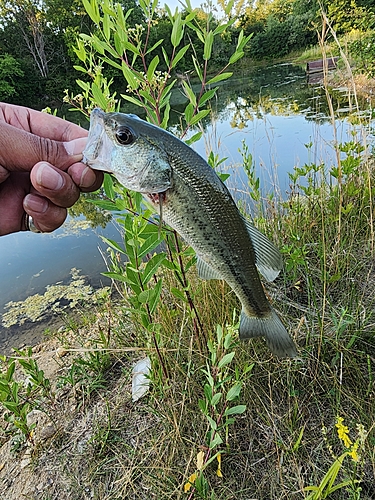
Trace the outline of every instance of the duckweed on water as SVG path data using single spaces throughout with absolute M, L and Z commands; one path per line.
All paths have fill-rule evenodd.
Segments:
M 70 273 L 72 277 L 70 284 L 57 284 L 47 286 L 45 294 L 35 294 L 28 297 L 23 301 L 12 301 L 7 303 L 5 307 L 8 310 L 2 316 L 2 325 L 5 327 L 10 327 L 14 325 L 21 325 L 28 321 L 36 322 L 41 320 L 47 313 L 58 313 L 68 308 L 75 308 L 79 303 L 83 303 L 97 304 L 103 294 L 108 291 L 108 287 L 103 288 L 95 291 L 91 285 L 85 284 L 85 277 L 80 274 L 80 270 L 72 268 Z
M 65 223 L 63 227 L 63 231 L 55 236 L 57 238 L 62 238 L 67 236 L 78 235 L 82 235 L 84 231 L 88 230 L 92 228 L 90 221 L 83 219 L 70 219 Z

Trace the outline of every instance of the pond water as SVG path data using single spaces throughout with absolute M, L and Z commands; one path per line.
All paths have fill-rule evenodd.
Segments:
M 334 133 L 324 89 L 318 84 L 308 85 L 304 69 L 290 64 L 281 64 L 250 69 L 221 87 L 211 115 L 203 124 L 205 131 L 204 138 L 193 146 L 204 157 L 211 148 L 222 157 L 228 157 L 223 168 L 232 174 L 228 182 L 236 197 L 248 200 L 246 177 L 241 166 L 242 160 L 239 151 L 244 140 L 253 159 L 263 192 L 288 192 L 288 173 L 295 167 L 307 162 L 335 164 L 335 156 L 332 144 Z M 64 285 L 77 278 L 75 268 L 85 279 L 85 284 L 96 288 L 102 284 L 110 284 L 100 274 L 107 269 L 98 246 L 104 251 L 106 246 L 100 239 L 101 234 L 111 238 L 119 238 L 119 231 L 112 222 L 106 228 L 92 229 L 80 218 L 69 218 L 64 226 L 52 234 L 17 233 L 0 238 L 0 314 L 4 320 L 9 309 L 6 304 L 10 301 L 24 301 L 29 297 L 41 297 L 49 285 L 59 284 Z M 18 346 L 23 343 L 32 343 L 40 339 L 41 331 L 48 326 L 50 320 L 48 316 L 37 325 L 20 314 L 21 322 L 7 327 L 0 320 L 0 353 L 9 350 L 10 345 Z M 353 106 L 346 92 L 341 89 L 332 90 L 332 100 L 335 117 L 336 137 L 343 142 L 357 132 L 358 113 L 353 113 Z M 365 100 L 360 103 L 362 121 L 371 125 L 371 109 Z M 181 90 L 176 90 L 173 99 L 175 109 L 180 112 L 183 96 Z M 172 131 L 178 122 L 178 113 L 175 113 Z M 135 112 L 127 108 L 125 112 Z

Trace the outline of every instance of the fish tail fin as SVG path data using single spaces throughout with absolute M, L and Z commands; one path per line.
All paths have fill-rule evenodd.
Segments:
M 240 320 L 239 335 L 242 340 L 262 336 L 265 338 L 266 342 L 272 353 L 279 357 L 289 357 L 293 358 L 298 356 L 297 350 L 294 342 L 288 333 L 275 311 L 272 309 L 269 315 L 260 318 L 258 317 L 247 315 L 244 310 L 242 310 Z

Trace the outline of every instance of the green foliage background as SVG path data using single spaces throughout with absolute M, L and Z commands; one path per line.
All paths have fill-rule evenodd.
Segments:
M 65 90 L 78 91 L 76 83 L 77 74 L 71 67 L 79 62 L 73 48 L 79 33 L 95 33 L 95 26 L 83 7 L 82 0 L 0 0 L 0 99 L 7 102 L 38 107 L 61 104 Z M 321 27 L 320 4 L 319 0 L 271 0 L 265 1 L 235 0 L 226 13 L 218 7 L 214 13 L 217 22 L 224 17 L 225 22 L 236 20 L 215 42 L 211 62 L 219 68 L 233 51 L 239 31 L 243 29 L 246 36 L 253 34 L 246 53 L 248 64 L 251 59 L 268 59 L 284 57 L 294 51 L 302 50 L 317 43 Z M 375 5 L 375 1 L 351 0 L 336 0 L 322 3 L 335 31 L 340 35 L 356 30 L 362 34 L 353 46 L 353 54 L 360 58 L 359 68 L 373 74 L 373 52 L 372 45 Z M 150 33 L 150 46 L 163 38 L 168 53 L 172 26 L 163 3 L 160 2 L 155 16 L 156 22 Z M 147 21 L 141 8 L 136 0 L 119 0 L 123 13 L 131 12 L 128 19 L 130 26 L 146 25 Z M 197 47 L 196 57 L 201 60 L 203 54 L 199 52 L 199 45 L 195 31 L 187 28 L 181 41 L 181 47 L 191 41 L 193 47 Z M 176 73 L 195 72 L 191 57 L 183 57 L 175 69 Z M 105 69 L 114 78 L 113 89 L 119 91 L 123 76 L 115 68 Z M 202 7 L 197 17 L 202 26 L 206 23 L 209 15 L 206 7 Z M 219 0 L 220 7 L 228 7 L 229 1 Z M 157 53 L 162 62 L 162 47 L 159 45 Z M 183 10 L 182 18 L 187 15 Z

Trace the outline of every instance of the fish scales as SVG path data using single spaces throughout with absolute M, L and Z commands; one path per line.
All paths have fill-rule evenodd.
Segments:
M 280 253 L 268 239 L 242 217 L 227 188 L 207 162 L 187 145 L 171 134 L 134 116 L 121 113 L 105 113 L 97 108 L 92 112 L 88 141 L 84 153 L 84 160 L 90 167 L 110 172 L 126 187 L 142 193 L 154 207 L 156 213 L 160 213 L 160 200 L 162 204 L 163 219 L 174 229 L 195 249 L 198 259 L 198 273 L 204 279 L 224 279 L 236 294 L 242 305 L 239 334 L 241 339 L 264 336 L 272 352 L 278 356 L 297 357 L 297 351 L 293 341 L 265 296 L 258 270 L 271 282 L 277 276 L 282 266 Z

